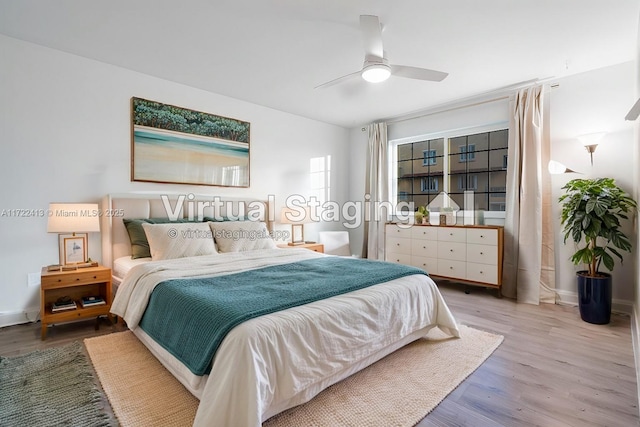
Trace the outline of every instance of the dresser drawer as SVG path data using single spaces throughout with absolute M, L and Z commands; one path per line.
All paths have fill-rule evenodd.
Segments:
M 438 227 L 438 241 L 456 242 L 465 243 L 466 241 L 466 235 L 467 229 L 463 228 L 449 227 Z
M 466 261 L 466 243 L 448 242 L 439 241 L 437 254 L 439 259 L 453 260 L 462 261 Z
M 417 256 L 437 258 L 438 241 L 422 240 L 411 240 L 411 254 Z
M 425 240 L 436 241 L 438 238 L 438 228 L 431 226 L 414 226 L 411 231 L 411 235 L 413 239 L 420 240 Z
M 480 264 L 474 263 L 467 263 L 466 268 L 466 279 L 468 280 L 485 283 L 494 284 L 498 284 L 498 270 L 497 266 L 493 265 Z
M 411 239 L 399 238 L 394 236 L 392 237 L 387 237 L 385 248 L 387 252 L 388 251 L 394 253 L 398 253 L 410 255 L 411 253 Z
M 43 275 L 41 278 L 41 286 L 45 289 L 53 289 L 59 287 L 66 287 L 76 285 L 80 285 L 104 282 L 107 282 L 111 280 L 111 273 L 109 269 L 102 269 L 99 271 L 88 271 L 84 272 L 81 270 L 74 270 L 67 274 Z
M 438 259 L 437 276 L 455 278 L 466 279 L 466 263 L 462 261 L 456 261 L 450 260 Z
M 437 270 L 438 262 L 437 258 L 425 257 L 419 256 L 415 256 L 411 255 L 411 261 L 410 265 L 425 270 L 428 274 L 437 275 Z
M 387 239 L 391 237 L 410 239 L 412 235 L 412 227 L 408 226 L 399 226 L 395 224 L 387 224 L 385 230 L 386 235 Z
M 407 265 L 411 265 L 411 255 L 407 254 L 395 253 L 387 251 L 385 258 L 386 261 L 396 263 Z
M 498 229 L 473 228 L 469 228 L 467 231 L 467 243 L 477 244 L 496 245 L 497 247 L 498 239 Z
M 483 264 L 494 265 L 498 265 L 498 250 L 497 246 L 476 244 L 467 244 L 467 256 L 466 258 L 467 262 L 478 263 Z
M 482 226 L 438 226 L 416 225 L 409 227 L 393 224 L 385 224 L 386 235 L 385 256 L 387 261 L 416 267 L 435 277 L 442 277 L 476 286 L 501 287 L 503 247 L 504 234 L 502 227 Z

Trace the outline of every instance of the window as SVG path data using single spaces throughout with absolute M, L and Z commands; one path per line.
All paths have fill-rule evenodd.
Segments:
M 469 144 L 467 145 L 459 146 L 460 158 L 459 162 L 464 162 L 471 161 L 475 160 L 475 144 Z
M 506 167 L 508 156 L 508 129 L 488 130 L 490 131 L 453 135 L 435 138 L 414 139 L 405 141 L 392 141 L 392 169 L 394 173 L 391 192 L 396 195 L 396 201 L 413 202 L 415 206 L 428 206 L 443 190 L 463 209 L 472 209 L 488 211 L 505 211 L 506 191 Z M 473 191 L 473 207 L 465 207 L 464 191 Z
M 458 176 L 458 190 L 463 191 L 468 190 L 472 190 L 476 191 L 478 188 L 478 175 L 469 175 L 465 174 Z
M 424 177 L 421 181 L 421 191 L 424 192 L 438 192 L 438 179 L 435 177 Z
M 431 165 L 435 165 L 436 163 L 436 150 L 424 150 L 423 153 L 423 165 L 426 166 Z
M 310 187 L 311 191 L 310 196 L 315 197 L 321 204 L 329 200 L 331 196 L 330 192 L 331 174 L 331 156 L 329 155 L 322 157 L 310 158 Z
M 396 157 L 393 168 L 397 177 L 394 181 L 394 193 L 399 201 L 413 202 L 418 205 L 425 206 L 439 194 L 444 183 L 443 179 L 444 139 L 439 139 L 424 140 L 406 144 L 398 144 L 394 149 Z M 433 178 L 430 180 L 421 180 L 427 177 Z

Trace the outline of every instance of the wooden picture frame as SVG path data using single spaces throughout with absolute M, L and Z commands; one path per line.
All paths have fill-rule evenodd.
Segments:
M 88 237 L 88 233 L 77 233 L 73 234 L 59 234 L 59 243 L 60 265 L 65 265 L 83 263 L 88 259 L 88 249 L 87 245 Z
M 131 181 L 189 184 L 234 187 L 249 187 L 250 139 L 250 123 L 235 119 L 219 116 L 140 98 L 131 97 Z

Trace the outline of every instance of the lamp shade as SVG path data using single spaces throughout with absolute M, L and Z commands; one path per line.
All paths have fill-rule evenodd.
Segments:
M 578 137 L 579 141 L 586 147 L 594 145 L 597 145 L 600 141 L 605 135 L 607 133 L 603 132 L 596 132 L 598 133 L 593 133 L 582 135 Z
M 280 222 L 283 224 L 303 224 L 312 222 L 310 208 L 307 206 L 300 206 L 295 208 L 283 207 L 281 213 Z
M 99 210 L 98 204 L 57 203 L 51 203 L 49 206 L 49 214 L 47 228 L 47 232 L 52 233 L 77 233 L 100 232 Z

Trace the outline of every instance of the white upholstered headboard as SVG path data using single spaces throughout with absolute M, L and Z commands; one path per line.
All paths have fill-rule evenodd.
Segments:
M 120 257 L 131 255 L 131 247 L 129 237 L 122 219 L 168 218 L 175 216 L 179 218 L 199 217 L 200 215 L 209 217 L 230 218 L 243 217 L 250 211 L 256 214 L 261 211 L 261 220 L 266 222 L 268 228 L 271 232 L 275 215 L 271 210 L 275 208 L 266 201 L 250 198 L 236 198 L 207 195 L 179 194 L 109 194 L 103 198 L 101 205 L 102 264 L 113 269 L 113 261 Z

